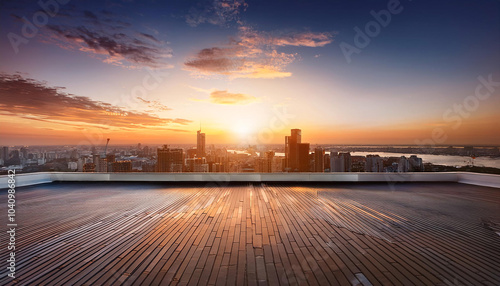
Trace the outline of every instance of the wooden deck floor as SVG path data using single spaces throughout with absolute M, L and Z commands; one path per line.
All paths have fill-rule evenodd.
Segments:
M 13 281 L 6 276 L 5 267 L 1 267 L 0 284 L 45 285 L 311 285 L 500 285 L 500 189 L 449 183 L 387 185 L 382 184 L 292 185 L 275 184 L 203 185 L 86 184 L 52 183 L 18 190 L 17 278 Z M 5 231 L 0 234 L 2 244 L 8 245 Z M 6 247 L 1 246 L 0 257 L 7 258 Z M 6 207 L 2 203 L 0 213 L 7 214 Z

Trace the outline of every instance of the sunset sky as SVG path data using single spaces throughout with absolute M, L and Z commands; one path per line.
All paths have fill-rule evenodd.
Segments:
M 291 128 L 302 128 L 303 140 L 315 144 L 413 144 L 434 143 L 438 145 L 466 144 L 500 145 L 500 0 L 464 1 L 289 1 L 216 0 L 198 1 L 40 1 L 48 5 L 42 8 L 36 1 L 1 1 L 0 17 L 0 145 L 100 144 L 109 136 L 114 144 L 150 143 L 165 144 L 194 143 L 200 124 L 207 135 L 207 144 L 230 143 L 253 144 L 282 143 Z

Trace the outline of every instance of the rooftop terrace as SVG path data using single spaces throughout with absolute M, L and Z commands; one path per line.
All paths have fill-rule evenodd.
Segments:
M 450 182 L 377 183 L 267 183 L 257 182 L 249 183 L 211 182 L 191 184 L 174 182 L 151 183 L 125 182 L 57 182 L 20 188 L 17 192 L 18 238 L 16 283 L 24 285 L 109 285 L 113 284 L 134 285 L 297 285 L 500 285 L 500 189 Z M 1 267 L 0 285 L 12 282 Z M 1 247 L 0 257 L 8 257 L 6 247 Z M 0 204 L 0 213 L 8 213 L 5 204 Z M 6 232 L 1 232 L 1 240 L 7 242 Z

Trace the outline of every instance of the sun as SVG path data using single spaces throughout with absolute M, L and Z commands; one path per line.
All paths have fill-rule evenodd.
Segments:
M 240 119 L 236 120 L 231 124 L 232 128 L 232 132 L 240 137 L 246 137 L 250 135 L 255 132 L 255 123 L 250 121 L 250 120 L 249 120 Z

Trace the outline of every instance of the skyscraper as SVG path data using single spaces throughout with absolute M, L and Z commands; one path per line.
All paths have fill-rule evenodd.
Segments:
M 1 150 L 0 157 L 2 159 L 5 161 L 9 159 L 9 147 L 5 146 L 3 146 Z
M 298 146 L 301 142 L 301 130 L 299 129 L 292 129 L 291 132 L 291 136 L 286 136 L 285 139 L 285 171 L 292 171 L 290 172 L 298 171 Z
M 157 149 L 157 166 L 156 168 L 157 172 L 182 172 L 183 170 L 184 162 L 183 149 L 169 149 L 167 144 L 162 147 Z
M 314 153 L 314 172 L 324 172 L 324 167 L 325 163 L 324 158 L 324 152 L 323 148 L 319 147 L 316 147 Z
M 285 167 L 284 171 L 293 172 L 309 172 L 309 143 L 301 143 L 301 129 L 291 129 L 291 136 L 285 136 Z
M 198 158 L 205 157 L 206 153 L 205 152 L 205 133 L 201 133 L 201 127 L 200 130 L 197 131 L 197 149 L 196 153 Z
M 309 162 L 310 164 L 309 155 L 310 143 L 299 143 L 298 145 L 297 143 L 297 147 L 298 153 L 297 151 L 298 162 L 297 171 L 300 172 L 308 172 L 310 171 L 310 167 Z

